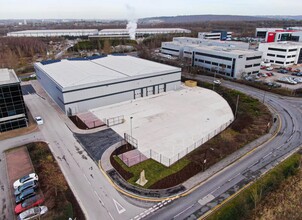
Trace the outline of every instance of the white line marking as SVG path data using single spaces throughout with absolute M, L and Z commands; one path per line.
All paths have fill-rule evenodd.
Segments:
M 114 219 L 110 212 L 108 212 L 108 213 L 112 220 L 114 220 Z
M 126 211 L 126 209 L 115 200 L 113 199 L 115 206 L 119 214 L 120 214 Z
M 194 204 L 190 206 L 176 215 L 172 218 L 175 218 L 180 215 L 182 214 L 189 209 L 194 206 Z
M 95 190 L 94 192 L 98 198 L 99 200 L 102 204 L 104 207 L 104 203 L 101 198 Z

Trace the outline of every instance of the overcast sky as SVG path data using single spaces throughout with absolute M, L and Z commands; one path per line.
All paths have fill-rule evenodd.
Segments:
M 40 0 L 0 0 L 0 19 L 37 18 L 72 18 L 95 19 L 123 19 L 159 16 L 193 15 L 202 14 L 259 15 L 302 15 L 302 0 L 127 0 Z

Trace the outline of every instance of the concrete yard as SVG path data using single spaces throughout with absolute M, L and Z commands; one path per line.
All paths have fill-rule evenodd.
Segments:
M 147 158 L 152 158 L 165 165 L 169 166 L 194 149 L 223 130 L 233 121 L 234 117 L 231 109 L 226 101 L 218 94 L 210 90 L 197 87 L 191 88 L 183 86 L 180 90 L 168 92 L 124 102 L 108 106 L 92 109 L 91 112 L 101 119 L 106 119 L 119 116 L 124 115 L 124 123 L 112 126 L 113 130 L 123 137 L 125 133 L 133 136 L 138 142 L 138 148 Z M 131 122 L 130 117 L 132 117 L 132 133 L 131 130 Z

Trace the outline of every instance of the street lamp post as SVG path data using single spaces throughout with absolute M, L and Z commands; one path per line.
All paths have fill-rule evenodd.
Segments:
M 130 120 L 130 133 L 132 139 L 132 121 L 133 117 L 131 115 Z
M 215 69 L 213 80 L 213 92 L 215 88 L 215 82 L 214 82 L 216 78 L 217 69 L 216 71 Z

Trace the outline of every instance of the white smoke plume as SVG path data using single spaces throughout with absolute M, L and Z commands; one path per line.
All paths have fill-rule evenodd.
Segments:
M 135 40 L 136 34 L 137 24 L 137 20 L 129 20 L 127 25 L 127 29 L 130 37 L 130 39 Z
M 130 39 L 135 40 L 137 25 L 137 20 L 135 14 L 135 8 L 132 6 L 128 4 L 125 5 L 127 12 L 128 21 L 127 25 L 126 30 L 127 28 L 130 38 Z

